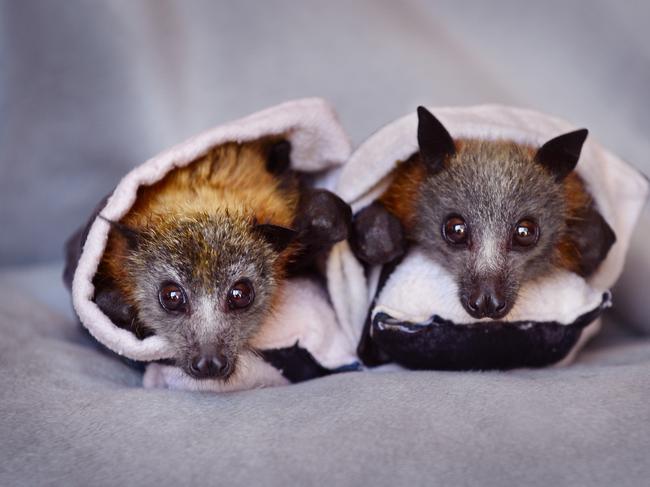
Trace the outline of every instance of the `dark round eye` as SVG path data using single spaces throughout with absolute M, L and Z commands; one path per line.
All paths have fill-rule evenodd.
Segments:
M 255 294 L 252 284 L 247 280 L 240 280 L 233 285 L 228 292 L 227 299 L 228 307 L 232 310 L 248 308 L 254 300 Z
M 443 236 L 448 242 L 455 245 L 466 244 L 468 239 L 468 228 L 466 223 L 462 217 L 458 216 L 450 216 L 445 222 L 443 226 Z
M 161 307 L 168 312 L 182 312 L 186 310 L 187 304 L 187 299 L 186 294 L 182 287 L 177 284 L 170 282 L 161 285 L 158 296 Z
M 515 246 L 522 247 L 528 247 L 533 246 L 537 242 L 539 235 L 539 227 L 534 221 L 526 219 L 521 219 L 515 227 L 512 239 Z

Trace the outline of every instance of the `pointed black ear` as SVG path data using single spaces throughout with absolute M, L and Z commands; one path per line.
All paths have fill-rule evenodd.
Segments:
M 440 121 L 425 108 L 420 105 L 417 109 L 418 119 L 418 142 L 422 159 L 426 166 L 435 173 L 442 169 L 445 157 L 455 154 L 456 149 L 452 137 Z
M 110 224 L 112 229 L 116 230 L 125 240 L 128 246 L 132 250 L 137 249 L 140 243 L 141 239 L 141 235 L 139 231 L 119 222 L 112 221 L 100 215 L 98 216 Z
M 289 228 L 270 224 L 256 224 L 253 229 L 260 234 L 273 248 L 277 252 L 281 252 L 286 249 L 296 236 L 297 232 Z
M 291 161 L 290 157 L 291 149 L 291 145 L 289 141 L 285 140 L 281 140 L 281 141 L 274 143 L 269 150 L 266 169 L 273 174 L 280 174 L 289 169 Z
M 98 286 L 95 294 L 94 301 L 103 312 L 116 324 L 121 327 L 126 328 L 130 327 L 137 316 L 136 310 L 132 307 L 117 288 Z
M 535 160 L 537 162 L 549 170 L 554 176 L 557 182 L 561 181 L 572 172 L 578 162 L 582 147 L 588 134 L 588 129 L 582 129 L 567 133 L 552 139 L 544 144 L 536 153 Z

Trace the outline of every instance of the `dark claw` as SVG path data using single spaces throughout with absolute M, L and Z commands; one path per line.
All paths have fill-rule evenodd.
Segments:
M 588 277 L 594 273 L 605 259 L 611 247 L 616 241 L 616 237 L 614 232 L 594 206 L 591 206 L 579 220 L 569 222 L 569 235 L 578 251 L 580 258 L 578 269 L 578 274 L 584 277 Z
M 129 304 L 121 293 L 117 289 L 113 283 L 101 282 L 95 282 L 96 290 L 94 301 L 104 314 L 118 327 L 129 330 L 135 334 L 139 339 L 143 339 L 153 334 L 137 319 L 136 309 Z
M 314 248 L 327 249 L 337 242 L 348 239 L 352 217 L 350 206 L 340 198 L 329 191 L 320 189 L 306 191 L 301 200 L 296 226 L 304 244 Z
M 371 265 L 382 265 L 402 256 L 406 250 L 406 245 L 403 228 L 399 220 L 392 214 L 379 202 L 375 202 L 359 212 L 353 219 L 351 245 L 356 256 L 362 261 Z

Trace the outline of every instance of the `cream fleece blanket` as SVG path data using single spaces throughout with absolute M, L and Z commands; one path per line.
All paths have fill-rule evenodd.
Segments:
M 93 280 L 105 249 L 110 227 L 106 220 L 119 221 L 134 204 L 139 187 L 160 181 L 171 170 L 188 164 L 205 154 L 214 147 L 224 143 L 252 141 L 265 136 L 283 134 L 292 144 L 292 168 L 297 171 L 322 174 L 317 180 L 317 186 L 327 186 L 331 180 L 331 171 L 346 161 L 350 152 L 350 144 L 331 107 L 323 100 L 314 98 L 291 101 L 268 109 L 239 120 L 216 127 L 190 139 L 150 159 L 127 174 L 120 182 L 99 213 L 103 218 L 95 217 L 89 228 L 72 282 L 72 295 L 74 308 L 81 322 L 96 339 L 111 350 L 130 359 L 149 362 L 171 357 L 171 347 L 161 336 L 153 336 L 140 340 L 130 331 L 117 327 L 101 310 L 93 300 L 94 292 Z M 275 318 L 264 325 L 262 334 L 257 337 L 255 345 L 261 350 L 291 347 L 297 344 L 308 351 L 321 366 L 332 369 L 355 362 L 354 346 L 340 330 L 324 290 L 309 280 L 289 280 L 283 291 L 301 296 L 299 301 L 310 306 L 297 306 L 288 301 L 280 304 Z M 279 370 L 255 355 L 242 357 L 242 365 L 227 385 L 217 381 L 194 381 L 175 367 L 152 364 L 145 375 L 145 386 L 158 386 L 210 390 L 232 390 L 278 384 L 288 382 Z

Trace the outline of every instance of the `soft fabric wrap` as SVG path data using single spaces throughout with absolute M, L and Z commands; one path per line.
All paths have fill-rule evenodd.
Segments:
M 156 156 L 135 168 L 122 179 L 104 205 L 98 212 L 104 219 L 95 216 L 89 227 L 72 280 L 73 306 L 81 322 L 96 339 L 112 351 L 136 361 L 153 361 L 171 358 L 171 347 L 163 338 L 155 335 L 141 340 L 129 331 L 116 326 L 93 301 L 94 291 L 93 280 L 105 249 L 110 228 L 106 220 L 119 221 L 134 204 L 139 186 L 155 184 L 174 168 L 182 167 L 196 160 L 213 148 L 224 143 L 253 141 L 266 136 L 281 135 L 292 143 L 291 163 L 294 170 L 318 175 L 316 186 L 328 186 L 333 170 L 346 161 L 350 152 L 349 141 L 330 106 L 321 99 L 304 99 L 284 103 L 236 121 L 213 128 Z M 317 369 L 335 369 L 355 362 L 354 346 L 340 331 L 325 291 L 312 281 L 301 278 L 289 280 L 284 287 L 302 306 L 283 301 L 272 319 L 264 324 L 262 333 L 256 337 L 255 346 L 261 351 L 291 349 L 297 345 L 315 361 L 311 366 Z M 194 381 L 174 367 L 151 363 L 145 375 L 145 386 L 164 386 L 211 390 L 228 390 L 263 386 L 287 382 L 287 377 L 301 378 L 301 371 L 281 370 L 276 355 L 262 353 L 266 360 L 257 355 L 244 356 L 234 377 L 224 384 L 216 380 Z
M 600 326 L 599 313 L 610 304 L 609 290 L 620 274 L 635 222 L 646 200 L 648 189 L 648 181 L 629 165 L 605 149 L 590 136 L 585 143 L 576 169 L 594 198 L 598 210 L 616 234 L 617 240 L 596 273 L 586 280 L 572 273 L 559 270 L 551 275 L 525 283 L 513 310 L 500 322 L 473 319 L 459 303 L 456 283 L 443 268 L 413 247 L 397 265 L 367 269 L 355 258 L 346 242 L 339 243 L 333 250 L 328 261 L 328 285 L 337 316 L 349 339 L 360 341 L 365 325 L 373 343 L 392 359 L 413 368 L 460 369 L 548 365 L 563 360 L 570 361 L 574 353 Z M 374 134 L 355 151 L 340 175 L 336 192 L 358 212 L 376 199 L 386 190 L 392 169 L 418 151 L 417 134 L 418 117 L 414 113 L 391 123 Z M 554 137 L 575 129 L 570 123 L 534 111 L 495 105 L 430 109 L 454 138 L 503 139 L 539 146 Z

